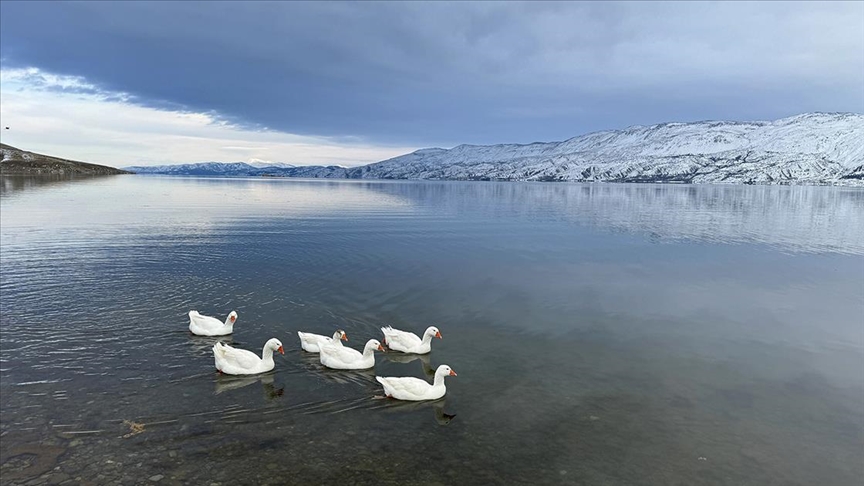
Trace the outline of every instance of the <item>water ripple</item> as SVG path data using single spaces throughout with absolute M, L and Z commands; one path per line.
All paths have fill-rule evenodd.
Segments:
M 603 469 L 619 451 L 666 470 L 681 470 L 672 459 L 710 443 L 719 456 L 736 457 L 737 443 L 762 444 L 765 471 L 814 478 L 802 464 L 820 464 L 856 478 L 842 454 L 859 446 L 861 334 L 860 258 L 864 253 L 864 191 L 832 188 L 765 188 L 547 184 L 457 184 L 165 179 L 135 177 L 35 187 L 4 185 L 0 200 L 0 401 L 3 432 L 36 439 L 93 440 L 105 458 L 114 453 L 150 454 L 141 442 L 171 444 L 186 458 L 212 450 L 212 443 L 259 444 L 286 435 L 329 461 L 325 441 L 344 451 L 360 434 L 413 468 L 421 466 L 399 444 L 421 443 L 444 461 L 443 447 L 463 448 L 465 460 L 482 461 L 521 478 L 515 464 L 537 464 L 521 450 L 528 448 L 574 470 L 573 460 L 605 450 L 589 464 Z M 376 371 L 342 372 L 322 368 L 316 355 L 300 352 L 297 330 L 328 334 L 341 327 L 357 349 L 387 324 L 419 332 L 434 323 L 446 336 L 427 357 L 376 354 Z M 374 374 L 426 378 L 443 362 L 459 370 L 447 403 L 403 404 L 372 398 L 382 393 Z M 279 337 L 286 348 L 272 372 L 256 377 L 225 377 L 215 373 L 211 348 L 217 340 L 258 353 L 269 337 Z M 234 309 L 240 314 L 232 336 L 211 339 L 189 335 L 187 312 L 192 309 L 221 318 Z M 739 463 L 731 460 L 716 473 L 735 482 L 770 482 L 776 473 L 741 479 Z M 817 445 L 806 450 L 784 446 L 802 435 Z M 686 475 L 667 482 L 699 483 L 704 477 Z M 255 467 L 261 450 L 238 457 Z M 436 430 L 460 414 L 447 433 Z M 608 481 L 628 483 L 607 470 Z M 462 463 L 441 466 L 459 472 Z

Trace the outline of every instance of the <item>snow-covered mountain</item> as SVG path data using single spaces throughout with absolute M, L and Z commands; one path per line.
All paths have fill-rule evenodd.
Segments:
M 126 167 L 124 170 L 132 171 L 140 174 L 160 174 L 183 175 L 247 175 L 251 172 L 259 170 L 252 165 L 241 162 L 233 163 L 203 162 L 199 163 L 174 165 L 150 166 L 138 166 Z
M 195 175 L 200 176 L 254 176 L 271 175 L 293 177 L 292 173 L 299 169 L 307 169 L 303 167 L 298 168 L 290 164 L 278 163 L 271 164 L 257 163 L 252 164 L 241 162 L 228 163 L 208 162 L 186 164 L 153 166 L 136 166 L 128 167 L 124 170 L 132 171 L 141 174 Z
M 295 165 L 286 163 L 278 162 L 256 161 L 252 161 L 248 164 L 257 168 L 266 168 L 270 167 L 283 168 L 291 168 L 296 167 Z
M 864 116 L 856 114 L 829 114 L 815 113 L 800 115 L 771 122 L 718 122 L 672 123 L 587 134 L 561 142 L 486 146 L 461 145 L 451 149 L 425 149 L 377 163 L 349 170 L 348 178 L 420 179 L 644 182 L 858 184 L 864 183 Z
M 670 123 L 591 133 L 560 142 L 482 146 L 462 145 L 450 149 L 428 148 L 380 162 L 348 169 L 337 166 L 266 167 L 258 168 L 243 163 L 221 164 L 212 163 L 154 167 L 130 167 L 125 169 L 141 173 L 205 175 L 264 175 L 290 177 L 388 179 L 557 181 L 654 182 L 864 185 L 864 116 L 850 113 L 810 113 L 768 122 L 720 122 Z

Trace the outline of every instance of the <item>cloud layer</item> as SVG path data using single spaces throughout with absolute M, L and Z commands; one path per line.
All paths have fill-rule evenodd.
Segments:
M 378 146 L 357 142 L 291 134 L 272 130 L 251 129 L 233 124 L 218 114 L 153 108 L 136 104 L 130 94 L 104 91 L 78 78 L 49 75 L 32 68 L 24 70 L 0 70 L 0 80 L 3 86 L 0 124 L 12 129 L 3 133 L 3 142 L 27 150 L 78 160 L 118 167 L 133 165 L 153 165 L 207 161 L 286 162 L 298 165 L 335 165 L 353 166 L 378 161 L 411 151 L 414 147 Z
M 346 141 L 415 147 L 464 143 L 524 142 L 563 139 L 589 131 L 649 123 L 711 119 L 772 119 L 808 111 L 864 111 L 864 4 L 856 2 L 578 3 L 465 3 L 199 2 L 109 3 L 3 2 L 0 6 L 0 50 L 4 70 L 34 66 L 43 72 L 80 77 L 81 84 L 129 97 L 125 101 L 150 108 L 217 114 L 234 126 Z

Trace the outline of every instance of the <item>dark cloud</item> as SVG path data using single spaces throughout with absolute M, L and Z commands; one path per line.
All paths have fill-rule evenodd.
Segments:
M 561 139 L 592 130 L 675 120 L 775 118 L 806 111 L 864 111 L 864 3 L 706 3 L 682 4 L 508 3 L 425 3 L 175 2 L 136 3 L 2 2 L 0 9 L 0 52 L 4 67 L 34 66 L 51 73 L 80 76 L 101 89 L 131 94 L 138 103 L 161 108 L 218 111 L 233 122 L 303 134 L 366 138 L 378 143 L 435 144 L 514 142 Z

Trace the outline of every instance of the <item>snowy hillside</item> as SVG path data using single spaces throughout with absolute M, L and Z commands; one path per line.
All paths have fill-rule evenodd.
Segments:
M 718 122 L 672 123 L 592 133 L 560 142 L 538 143 L 524 145 L 506 144 L 487 146 L 461 145 L 451 149 L 428 148 L 380 162 L 349 169 L 337 166 L 257 167 L 243 163 L 208 163 L 153 167 L 127 167 L 138 173 L 329 178 L 465 180 L 651 182 L 864 185 L 864 116 L 856 114 L 832 114 L 814 113 L 800 115 L 771 122 Z
M 672 123 L 587 134 L 561 142 L 508 145 L 480 146 L 461 145 L 451 149 L 427 149 L 348 171 L 351 178 L 494 180 L 733 183 L 861 184 L 864 161 L 864 116 L 855 114 L 807 114 L 770 122 L 718 122 Z
M 258 175 L 251 173 L 255 173 L 261 169 L 251 165 L 241 162 L 233 163 L 202 162 L 190 164 L 154 166 L 136 166 L 123 168 L 140 174 L 148 174 L 195 175 Z
M 296 165 L 286 163 L 276 162 L 256 161 L 253 161 L 248 164 L 257 168 L 266 168 L 273 167 L 285 169 L 286 168 L 292 168 Z

